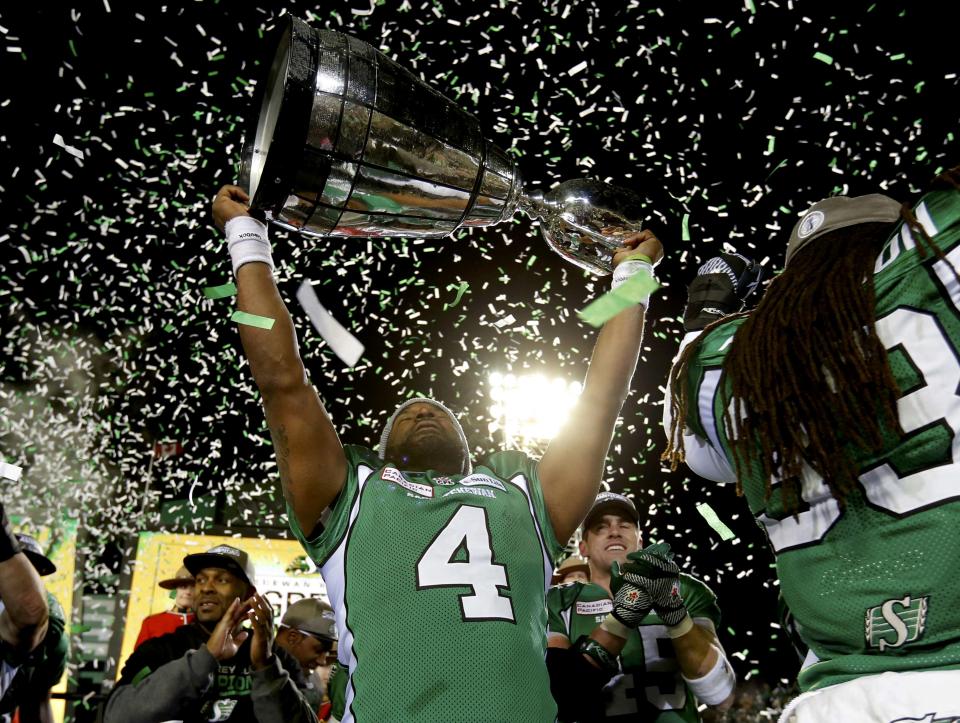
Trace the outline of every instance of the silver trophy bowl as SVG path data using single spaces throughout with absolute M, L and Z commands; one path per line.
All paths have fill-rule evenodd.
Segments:
M 253 110 L 246 123 L 239 182 L 250 192 L 252 208 L 274 224 L 308 237 L 445 237 L 460 228 L 489 226 L 512 218 L 519 209 L 540 222 L 541 231 L 549 246 L 577 266 L 600 276 L 611 272 L 613 253 L 624 234 L 641 229 L 642 201 L 630 191 L 588 179 L 568 181 L 545 193 L 524 193 L 519 169 L 505 152 L 484 137 L 478 120 L 364 41 L 339 32 L 314 29 L 298 18 L 286 17 L 275 32 L 270 60 L 256 86 Z

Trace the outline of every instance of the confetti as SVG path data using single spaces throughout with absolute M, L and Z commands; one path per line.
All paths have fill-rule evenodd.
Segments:
M 726 541 L 735 538 L 735 534 L 719 518 L 717 514 L 711 506 L 707 503 L 701 503 L 696 505 L 697 510 L 710 526 L 715 531 L 719 534 L 722 540 Z
M 661 286 L 648 272 L 640 271 L 632 276 L 616 288 L 609 291 L 593 301 L 577 313 L 583 321 L 593 326 L 599 327 L 625 309 L 635 305 Z
M 364 351 L 364 345 L 337 321 L 320 303 L 312 286 L 309 282 L 303 281 L 298 289 L 296 298 L 309 317 L 313 326 L 334 352 L 349 368 L 357 365 Z
M 0 461 L 0 477 L 10 480 L 14 482 L 19 481 L 22 473 L 22 467 L 11 464 L 4 461 Z
M 275 322 L 274 319 L 238 310 L 234 310 L 230 317 L 231 321 L 268 330 L 272 329 Z
M 663 387 L 681 336 L 686 285 L 704 260 L 729 248 L 781 267 L 786 236 L 805 207 L 827 194 L 883 192 L 905 200 L 915 196 L 935 171 L 960 159 L 960 135 L 946 99 L 958 97 L 960 78 L 936 52 L 950 23 L 932 23 L 907 0 L 876 3 L 865 14 L 817 3 L 714 3 L 706 13 L 681 3 L 624 3 L 613 11 L 598 0 L 546 4 L 348 1 L 238 4 L 227 18 L 215 2 L 160 4 L 130 0 L 116 14 L 108 0 L 54 11 L 55 44 L 43 23 L 16 23 L 0 10 L 0 50 L 10 77 L 48 79 L 44 104 L 15 81 L 0 98 L 3 217 L 0 221 L 0 455 L 22 467 L 21 481 L 0 480 L 6 510 L 60 530 L 66 517 L 82 520 L 76 583 L 92 594 L 117 595 L 132 565 L 128 539 L 145 529 L 196 533 L 259 526 L 269 535 L 287 535 L 271 442 L 235 324 L 203 292 L 230 274 L 223 242 L 211 232 L 209 201 L 222 184 L 236 181 L 235 166 L 268 28 L 287 11 L 367 40 L 480 120 L 484 136 L 517 161 L 527 189 L 547 190 L 564 179 L 590 177 L 630 188 L 643 197 L 644 225 L 658 231 L 667 255 L 657 272 L 663 286 L 648 316 L 640 360 L 607 460 L 605 486 L 635 495 L 646 540 L 671 542 L 684 566 L 716 591 L 726 625 L 721 635 L 742 680 L 754 674 L 771 685 L 796 675 L 796 661 L 770 615 L 742 601 L 776 598 L 770 556 L 760 531 L 751 537 L 742 500 L 687 473 L 661 470 Z M 597 332 L 574 315 L 606 289 L 550 251 L 523 214 L 499 225 L 458 231 L 452 238 L 304 239 L 271 227 L 279 292 L 294 307 L 301 280 L 311 278 L 327 312 L 366 345 L 355 366 L 334 362 L 331 346 L 297 313 L 300 354 L 311 380 L 348 442 L 371 444 L 396 402 L 419 390 L 456 406 L 478 460 L 505 443 L 493 420 L 483 382 L 491 371 L 582 380 Z M 741 535 L 725 545 L 700 523 L 692 508 L 704 500 Z M 150 450 L 157 439 L 190 440 L 183 453 L 153 466 L 150 490 L 143 492 Z M 124 62 L 104 68 L 105 47 Z M 170 508 L 193 510 L 197 511 L 171 522 Z
M 237 293 L 237 288 L 234 282 L 229 282 L 229 283 L 217 286 L 207 287 L 203 289 L 204 296 L 209 299 L 217 299 L 235 296 Z

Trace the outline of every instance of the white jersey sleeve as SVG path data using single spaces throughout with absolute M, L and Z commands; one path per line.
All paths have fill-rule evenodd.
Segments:
M 683 431 L 683 439 L 686 465 L 698 476 L 723 484 L 736 483 L 736 476 L 734 470 L 724 454 L 711 441 L 694 434 L 688 428 Z M 713 421 L 714 395 L 716 388 L 715 384 L 701 384 L 698 390 L 698 407 L 701 411 L 701 419 L 705 427 L 712 428 Z M 670 388 L 669 383 L 666 387 L 663 408 L 663 429 L 669 440 L 672 421 Z M 684 337 L 678 351 L 678 355 L 698 336 L 700 332 L 688 332 Z

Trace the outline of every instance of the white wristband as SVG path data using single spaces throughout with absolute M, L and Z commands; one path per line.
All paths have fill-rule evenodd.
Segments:
M 699 701 L 708 705 L 717 705 L 725 701 L 734 690 L 736 683 L 736 676 L 733 670 L 722 651 L 718 651 L 718 658 L 714 666 L 705 676 L 692 680 L 681 674 L 684 680 Z
M 671 639 L 682 637 L 691 631 L 695 625 L 688 613 L 675 626 L 667 626 L 667 630 L 668 634 Z
M 226 236 L 234 274 L 246 263 L 255 262 L 265 263 L 273 272 L 274 268 L 267 228 L 265 224 L 250 216 L 238 216 L 227 221 L 224 229 Z
M 622 262 L 614 268 L 611 289 L 616 289 L 632 277 L 638 273 L 645 272 L 655 279 L 653 267 L 649 262 L 637 259 Z M 636 302 L 648 309 L 649 306 L 649 293 L 644 298 Z

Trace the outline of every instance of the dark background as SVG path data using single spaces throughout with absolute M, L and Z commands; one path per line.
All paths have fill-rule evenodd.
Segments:
M 5 3 L 0 15 L 0 319 L 0 455 L 25 468 L 22 482 L 0 486 L 8 510 L 58 529 L 66 516 L 81 520 L 81 589 L 108 594 L 120 586 L 136 531 L 143 529 L 285 533 L 268 434 L 230 316 L 232 299 L 205 300 L 202 289 L 231 281 L 228 255 L 209 219 L 209 202 L 219 185 L 233 181 L 243 121 L 265 49 L 261 31 L 286 11 L 370 42 L 478 117 L 489 138 L 510 152 L 534 187 L 586 175 L 631 187 L 648 203 L 648 223 L 668 248 L 659 273 L 664 288 L 652 300 L 642 357 L 609 460 L 607 484 L 635 496 L 648 540 L 667 540 L 718 595 L 724 615 L 722 639 L 740 673 L 776 682 L 794 675 L 798 660 L 776 624 L 772 558 L 741 500 L 694 477 L 661 469 L 660 403 L 665 376 L 680 336 L 685 286 L 703 259 L 732 248 L 779 269 L 788 232 L 803 209 L 828 194 L 882 192 L 907 201 L 941 168 L 957 163 L 958 63 L 946 21 L 931 4 L 912 2 L 739 2 L 699 3 L 378 1 L 237 3 L 100 0 L 80 3 Z M 529 370 L 581 380 L 595 335 L 574 313 L 605 289 L 551 253 L 526 217 L 512 223 L 428 241 L 335 239 L 306 243 L 279 230 L 272 231 L 280 284 L 298 324 L 304 360 L 345 441 L 373 444 L 390 409 L 413 392 L 439 397 L 457 410 L 478 454 L 496 448 L 488 433 L 488 372 Z M 312 280 L 322 303 L 367 346 L 359 367 L 347 370 L 312 329 L 292 294 L 304 279 Z M 694 508 L 708 501 L 739 538 L 723 543 Z M 181 441 L 184 454 L 149 465 L 154 441 Z M 461 281 L 470 284 L 459 305 L 450 306 Z M 509 314 L 517 321 L 501 329 L 492 324 Z M 58 134 L 82 159 L 54 143 Z

